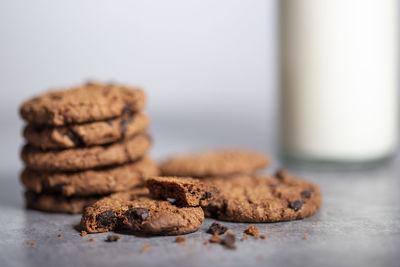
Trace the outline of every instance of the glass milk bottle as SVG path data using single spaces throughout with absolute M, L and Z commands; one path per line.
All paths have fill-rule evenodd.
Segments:
M 280 0 L 281 92 L 281 141 L 286 158 L 316 162 L 347 163 L 375 162 L 389 157 L 395 153 L 398 133 L 398 16 L 398 0 Z

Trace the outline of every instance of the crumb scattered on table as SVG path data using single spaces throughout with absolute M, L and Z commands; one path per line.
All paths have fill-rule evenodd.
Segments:
M 226 248 L 231 249 L 235 249 L 237 248 L 235 243 L 235 239 L 236 239 L 234 234 L 233 234 L 232 230 L 228 230 L 225 235 L 223 240 L 222 243 Z
M 209 240 L 208 242 L 207 240 L 203 242 L 204 245 L 208 245 L 209 244 Z
M 23 243 L 25 244 L 23 245 L 32 246 L 30 247 L 34 247 L 38 244 L 37 243 L 36 241 L 27 241 Z
M 109 235 L 108 235 L 105 241 L 108 242 L 116 242 L 120 240 L 121 239 L 120 235 L 115 234 L 111 234 Z
M 254 225 L 247 225 L 249 226 L 245 229 L 244 233 L 250 235 L 254 237 L 254 239 L 258 239 L 259 234 L 258 227 Z
M 175 240 L 174 242 L 181 244 L 184 244 L 186 240 L 186 238 L 179 235 L 178 235 Z
M 214 233 L 210 239 L 209 240 L 210 243 L 221 243 L 222 241 L 221 236 L 220 238 L 217 232 L 214 232 Z
M 143 245 L 141 249 L 142 254 L 143 253 L 151 247 L 152 246 L 148 243 L 147 243 Z
M 211 234 L 218 233 L 219 235 L 223 234 L 228 230 L 227 227 L 226 228 L 223 224 L 216 222 L 215 222 L 211 224 L 207 231 L 207 233 Z
M 94 241 L 93 237 L 90 237 L 86 240 L 89 242 L 93 242 Z
M 265 234 L 260 234 L 259 238 L 260 237 L 262 239 L 266 239 L 267 237 L 267 235 Z
M 307 240 L 307 235 L 305 233 L 302 238 L 302 240 Z
M 85 231 L 81 231 L 80 235 L 83 237 L 87 235 L 87 232 Z
M 61 234 L 60 232 L 58 235 L 59 238 L 62 238 L 63 236 L 62 232 Z
M 245 233 L 243 233 L 243 235 L 241 239 L 239 240 L 241 241 L 246 240 L 251 236 Z

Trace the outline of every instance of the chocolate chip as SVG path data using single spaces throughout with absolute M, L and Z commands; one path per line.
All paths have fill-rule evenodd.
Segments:
M 293 209 L 295 211 L 299 211 L 297 210 L 301 209 L 302 205 L 303 205 L 303 201 L 297 200 L 293 202 L 290 202 L 289 204 L 289 208 Z
M 113 125 L 113 121 L 111 120 L 106 120 L 106 123 L 110 125 L 111 127 Z
M 278 170 L 275 174 L 275 178 L 276 176 L 279 180 L 283 181 L 291 176 L 289 172 L 283 169 Z
M 121 128 L 124 133 L 126 131 L 128 127 L 131 122 L 132 119 L 131 118 L 127 118 L 127 119 L 122 120 L 121 124 Z
M 235 241 L 235 237 L 234 234 L 230 233 L 227 233 L 224 238 L 222 242 L 223 245 L 227 248 L 232 249 L 236 249 Z
M 112 235 L 108 235 L 105 241 L 108 242 L 115 242 L 121 239 L 121 237 L 119 235 L 115 234 L 110 234 Z
M 82 145 L 83 142 L 82 141 L 78 135 L 74 133 L 71 129 L 68 129 L 66 133 L 66 134 L 70 140 L 74 143 L 75 146 L 79 146 Z
M 104 150 L 105 148 L 105 150 L 109 148 L 112 144 L 113 143 L 109 143 L 107 144 L 103 144 L 101 145 Z
M 122 113 L 128 113 L 133 112 L 132 105 L 127 103 L 128 104 L 125 104 L 122 110 Z
M 67 185 L 66 183 L 59 183 L 61 184 L 57 184 L 51 187 L 49 190 L 50 191 L 53 193 L 61 193 L 63 191 L 63 187 Z
M 310 198 L 313 192 L 312 190 L 305 190 L 301 192 L 301 195 L 306 198 Z
M 105 228 L 110 227 L 114 222 L 114 214 L 112 210 L 108 210 L 106 211 L 105 211 L 96 216 L 96 222 L 98 227 L 102 227 Z
M 125 214 L 127 218 L 128 221 L 132 224 L 141 224 L 148 216 L 149 211 L 145 208 L 130 208 Z
M 213 196 L 211 192 L 204 192 L 203 196 L 202 196 L 201 200 L 209 199 L 213 197 L 211 196 Z
M 207 231 L 207 233 L 212 234 L 217 233 L 219 235 L 223 234 L 227 231 L 227 227 L 226 227 L 223 225 L 217 222 L 213 222 Z

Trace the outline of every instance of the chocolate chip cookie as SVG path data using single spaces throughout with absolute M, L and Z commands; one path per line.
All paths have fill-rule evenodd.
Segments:
M 93 121 L 106 120 L 120 116 L 127 111 L 136 112 L 144 109 L 146 100 L 145 94 L 141 89 L 111 84 L 89 83 L 80 86 L 68 89 L 49 92 L 31 99 L 23 103 L 20 108 L 20 113 L 23 119 L 32 124 L 44 124 L 57 126 L 89 122 Z
M 206 179 L 206 181 L 217 187 L 220 193 L 207 200 L 202 200 L 201 204 L 207 217 L 208 216 L 223 220 L 235 222 L 270 222 L 287 221 L 305 218 L 315 213 L 318 209 L 322 201 L 321 193 L 317 185 L 300 179 L 295 178 L 287 172 L 280 172 L 274 177 L 248 176 L 249 175 L 241 176 Z
M 45 193 L 60 194 L 66 196 L 81 196 L 107 194 L 124 191 L 140 186 L 144 185 L 145 178 L 152 176 L 158 175 L 158 169 L 156 163 L 148 157 L 145 157 L 133 163 L 128 163 L 124 165 L 96 170 L 89 170 L 78 172 L 51 172 L 37 171 L 26 168 L 21 175 L 22 182 L 28 190 L 37 193 Z
M 134 192 L 117 193 L 102 199 L 85 208 L 81 221 L 81 226 L 86 232 L 93 233 L 111 231 L 127 231 L 139 235 L 177 235 L 190 233 L 199 229 L 203 222 L 204 218 L 203 210 L 199 207 L 178 207 L 167 201 L 153 199 L 148 195 Z
M 44 194 L 35 194 L 37 193 L 27 191 L 25 194 L 25 200 L 27 208 L 43 211 L 49 212 L 64 213 L 68 213 L 75 214 L 82 213 L 84 207 L 95 202 L 103 196 L 78 197 L 65 197 L 60 195 Z
M 38 148 L 29 145 L 25 145 L 20 156 L 28 168 L 35 170 L 52 171 L 75 171 L 127 163 L 135 160 L 141 157 L 147 152 L 151 145 L 151 144 L 148 134 L 139 134 L 121 141 L 107 145 L 103 145 L 84 148 L 77 148 L 62 150 L 57 150 L 43 151 Z
M 217 189 L 212 186 L 208 184 L 195 179 L 189 178 L 165 177 L 150 177 L 146 182 L 146 186 L 149 190 L 151 195 L 155 198 L 164 199 L 170 198 L 175 200 L 174 204 L 182 206 L 199 206 L 202 200 L 211 199 L 215 194 L 219 193 Z
M 251 171 L 267 166 L 270 161 L 268 157 L 260 153 L 252 151 L 236 149 L 237 150 L 218 150 L 206 152 L 202 152 L 190 155 L 173 157 L 165 161 L 160 165 L 160 169 L 163 175 L 166 176 L 193 177 L 198 178 L 214 176 L 226 176 Z
M 115 142 L 123 138 L 128 138 L 145 130 L 149 124 L 149 119 L 145 114 L 141 113 L 132 114 L 130 113 L 126 113 L 119 117 L 103 121 L 98 121 L 80 124 L 76 124 L 65 126 L 59 126 L 57 127 L 41 125 L 29 124 L 25 127 L 23 134 L 28 143 L 34 146 L 39 147 L 44 150 L 47 149 L 68 148 L 106 144 L 108 143 Z

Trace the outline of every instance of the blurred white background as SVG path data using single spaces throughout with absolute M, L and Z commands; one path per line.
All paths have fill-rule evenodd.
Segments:
M 156 142 L 153 151 L 157 157 L 190 148 L 235 144 L 270 150 L 274 144 L 276 127 L 272 122 L 276 114 L 276 34 L 277 2 L 273 0 L 123 0 L 114 1 L 98 0 L 79 0 L 59 1 L 43 0 L 27 1 L 1 0 L 0 5 L 0 78 L 1 96 L 0 100 L 1 144 L 1 168 L 19 167 L 18 151 L 22 141 L 20 134 L 22 122 L 18 117 L 18 107 L 23 100 L 49 89 L 77 84 L 87 80 L 114 81 L 143 87 L 149 96 L 148 112 L 152 118 L 152 131 Z

